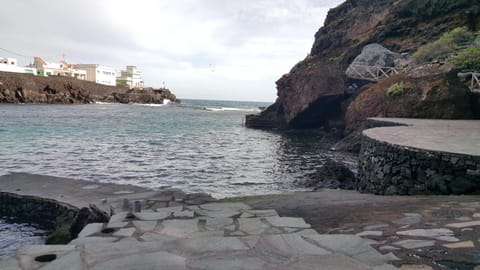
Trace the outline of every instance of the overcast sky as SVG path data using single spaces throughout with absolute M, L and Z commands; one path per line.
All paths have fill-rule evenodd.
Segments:
M 80 1 L 54 0 L 44 1 L 28 0 L 2 1 L 2 14 L 0 18 L 0 56 L 14 56 L 23 64 L 28 64 L 33 56 L 42 56 L 48 61 L 58 62 L 64 54 L 67 61 L 73 63 L 93 63 L 113 66 L 119 69 L 126 65 L 136 65 L 142 73 L 147 86 L 161 87 L 164 82 L 180 98 L 274 101 L 276 96 L 275 81 L 290 70 L 292 66 L 307 55 L 312 45 L 315 32 L 322 26 L 328 10 L 340 4 L 343 0 L 250 0 L 236 1 L 214 0 L 84 0 Z M 6 53 L 5 49 L 23 56 Z

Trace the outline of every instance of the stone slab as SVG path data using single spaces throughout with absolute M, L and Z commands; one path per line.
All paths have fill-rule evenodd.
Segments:
M 136 229 L 132 227 L 130 228 L 124 228 L 119 230 L 115 232 L 114 232 L 113 236 L 122 237 L 130 237 L 135 233 Z
M 186 258 L 171 253 L 165 252 L 153 252 L 155 253 L 136 254 L 128 256 L 121 257 L 103 262 L 95 264 L 90 270 L 107 270 L 130 269 L 157 269 L 180 270 L 186 270 Z
M 269 225 L 265 223 L 259 218 L 238 218 L 237 221 L 239 225 L 239 230 L 248 234 L 253 234 L 253 235 L 262 233 L 270 227 Z
M 362 232 L 356 234 L 356 235 L 361 237 L 370 236 L 383 236 L 383 231 L 364 231 Z
M 273 216 L 275 217 L 266 217 L 265 220 L 273 226 L 280 227 L 303 228 L 310 228 L 311 226 L 305 222 L 302 218 L 284 217 L 277 217 Z
M 279 252 L 284 255 L 292 255 L 296 256 L 303 255 L 327 255 L 332 253 L 325 249 L 311 243 L 307 241 L 302 237 L 296 234 L 281 234 L 279 235 L 265 235 L 261 236 L 257 244 L 257 245 L 261 245 L 262 249 L 276 252 L 275 251 Z
M 130 223 L 128 222 L 112 222 L 110 220 L 106 226 L 106 228 L 117 229 L 123 228 L 127 226 Z
M 173 216 L 176 218 L 194 218 L 195 214 L 195 212 L 193 211 L 187 210 L 183 210 L 185 211 L 177 211 L 173 212 Z
M 398 241 L 393 243 L 393 245 L 401 247 L 407 249 L 414 249 L 432 246 L 436 245 L 434 240 L 401 240 L 403 241 Z
M 238 237 L 205 237 L 203 238 L 198 238 L 177 240 L 175 243 L 178 248 L 187 252 L 192 253 L 220 252 L 229 251 L 235 251 L 248 250 L 249 248 L 246 244 L 241 241 Z
M 371 251 L 373 249 L 370 245 L 376 242 L 373 240 L 365 239 L 355 235 L 343 235 L 339 234 L 335 235 L 308 235 L 304 236 L 305 238 L 315 242 L 318 245 L 329 250 L 352 256 L 355 255 Z
M 274 269 L 281 270 L 291 270 L 295 269 L 304 270 L 317 270 L 321 269 L 336 270 L 369 270 L 373 269 L 370 266 L 363 263 L 362 262 L 342 254 L 332 254 L 324 256 L 304 256 L 300 257 L 295 261 Z
M 145 221 L 135 220 L 137 221 L 133 221 L 133 224 L 139 233 L 145 233 L 143 232 L 153 231 L 156 227 L 158 225 L 158 221 Z
M 251 207 L 243 203 L 209 203 L 201 205 L 201 209 L 212 211 L 222 211 L 226 209 L 238 211 L 243 210 L 247 210 L 251 209 Z
M 440 241 L 451 242 L 457 242 L 460 240 L 454 236 L 454 232 L 448 229 L 444 228 L 437 228 L 435 229 L 417 229 L 413 230 L 399 231 L 396 233 L 397 235 L 408 236 L 419 237 L 432 238 Z
M 480 226 L 480 220 L 477 220 L 473 221 L 464 222 L 456 223 L 452 223 L 445 225 L 446 227 L 453 228 L 458 228 L 456 229 L 463 228 L 472 227 L 476 226 Z
M 474 248 L 475 246 L 475 244 L 471 241 L 465 241 L 456 243 L 443 244 L 442 246 L 450 249 L 470 248 Z
M 168 218 L 171 214 L 171 212 L 167 212 L 169 211 L 165 212 L 145 212 L 135 213 L 134 215 L 140 220 L 149 221 L 162 220 Z
M 89 223 L 91 224 L 87 224 L 78 235 L 78 237 L 85 237 L 90 236 L 97 233 L 100 233 L 103 228 L 104 224 L 102 223 Z
M 127 214 L 127 212 L 119 212 L 121 213 L 114 214 L 114 215 L 110 217 L 109 222 L 110 224 L 110 222 L 115 223 L 120 222 L 124 222 L 126 218 Z
M 266 262 L 245 252 L 240 253 L 236 252 L 232 254 L 216 254 L 212 256 L 208 256 L 195 259 L 187 265 L 191 268 L 198 270 L 224 270 L 228 269 L 243 270 L 265 270 Z
M 403 225 L 411 225 L 419 223 L 421 221 L 422 217 L 420 214 L 414 213 L 406 213 L 404 218 L 398 219 L 393 221 L 394 224 Z
M 39 270 L 66 270 L 64 269 L 73 270 L 82 270 L 84 269 L 80 251 L 74 251 L 70 253 L 60 257 L 40 268 Z
M 88 237 L 83 237 L 77 238 L 71 241 L 70 244 L 73 245 L 79 245 L 95 243 L 109 243 L 114 242 L 118 240 L 118 238 L 114 237 L 101 237 L 92 236 Z
M 185 238 L 189 236 L 191 234 L 199 231 L 198 223 L 198 219 L 193 219 L 191 220 L 166 220 L 161 223 L 162 227 L 161 232 L 160 230 L 161 234 L 169 235 L 171 236 Z

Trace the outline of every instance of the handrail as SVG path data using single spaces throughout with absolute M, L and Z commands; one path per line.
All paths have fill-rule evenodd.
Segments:
M 470 89 L 472 92 L 476 90 L 476 89 L 480 89 L 480 73 L 472 72 L 471 73 L 472 77 L 470 87 Z M 479 88 L 476 88 L 477 87 Z
M 374 81 L 378 81 L 382 79 L 384 79 L 396 74 L 400 73 L 401 72 L 397 69 L 393 67 L 370 66 L 366 65 L 356 64 L 352 64 L 349 68 L 357 75 L 356 78 L 359 79 Z M 359 71 L 360 67 L 363 70 Z

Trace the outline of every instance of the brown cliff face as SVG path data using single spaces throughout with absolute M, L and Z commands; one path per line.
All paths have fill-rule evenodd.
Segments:
M 0 103 L 10 103 L 47 104 L 86 104 L 98 101 L 102 102 L 123 103 L 149 103 L 162 104 L 164 99 L 169 99 L 172 101 L 177 101 L 176 97 L 167 89 L 160 89 L 130 90 L 126 88 L 108 86 L 86 81 L 65 77 L 42 77 L 24 74 L 0 72 Z
M 316 57 L 308 57 L 306 59 L 295 66 L 290 73 L 285 75 L 276 82 L 278 90 L 278 96 L 282 103 L 284 118 L 290 126 L 297 127 L 308 127 L 314 125 L 323 125 L 324 115 L 328 115 L 330 111 L 334 111 L 339 107 L 335 107 L 330 106 L 329 102 L 318 102 L 321 97 L 327 100 L 341 102 L 343 96 L 345 81 L 345 75 L 335 63 L 323 60 Z M 309 117 L 305 117 L 307 113 Z
M 480 0 L 347 0 L 346 2 L 329 11 L 325 24 L 316 34 L 310 56 L 296 65 L 292 70 L 277 82 L 277 91 L 278 99 L 276 105 L 279 109 L 277 123 L 283 123 L 278 127 L 295 128 L 311 128 L 324 126 L 343 118 L 342 101 L 349 97 L 344 93 L 347 88 L 347 81 L 343 75 L 348 66 L 367 44 L 378 43 L 393 51 L 412 53 L 420 46 L 437 39 L 445 32 L 464 25 L 472 29 L 480 29 Z M 312 71 L 310 66 L 319 67 Z

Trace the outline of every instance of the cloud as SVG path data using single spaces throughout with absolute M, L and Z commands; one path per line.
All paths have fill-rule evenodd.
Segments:
M 160 1 L 152 0 L 135 1 L 131 0 L 86 0 L 77 2 L 57 0 L 42 2 L 30 0 L 17 0 L 2 4 L 2 9 L 11 10 L 0 17 L 0 27 L 2 34 L 1 47 L 29 56 L 37 55 L 60 59 L 64 53 L 70 62 L 107 64 L 120 68 L 126 65 L 136 65 L 142 70 L 146 83 L 153 86 L 161 86 L 164 80 L 179 97 L 212 98 L 246 100 L 274 100 L 276 91 L 274 82 L 297 62 L 306 56 L 313 42 L 313 35 L 323 23 L 328 9 L 340 4 L 341 0 L 247 0 L 243 1 L 193 0 Z M 27 58 L 18 57 L 23 62 L 32 61 Z

